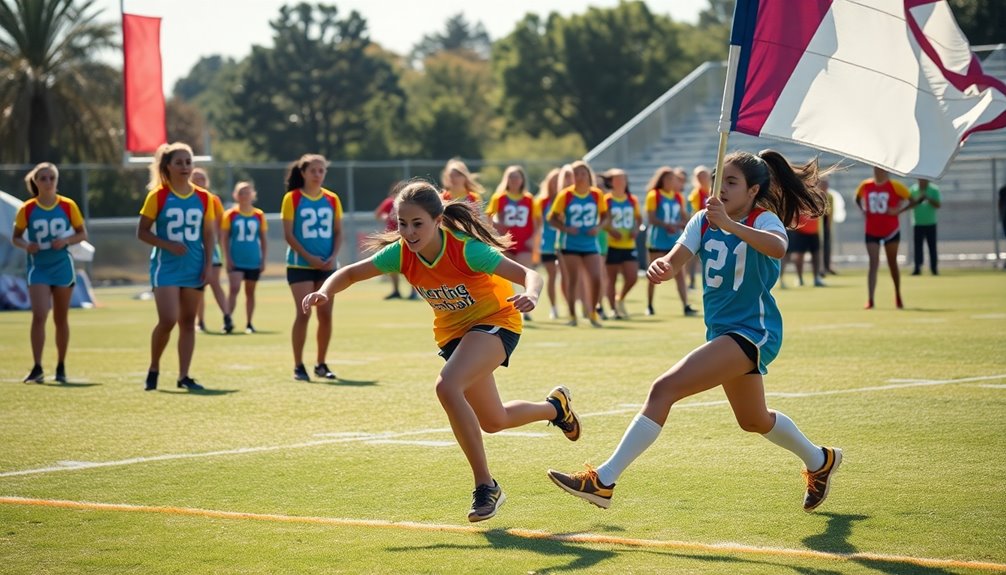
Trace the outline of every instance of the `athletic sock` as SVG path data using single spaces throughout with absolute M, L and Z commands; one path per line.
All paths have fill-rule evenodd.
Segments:
M 821 448 L 810 441 L 800 430 L 792 420 L 780 412 L 775 411 L 775 424 L 771 430 L 762 436 L 769 441 L 793 453 L 802 459 L 807 469 L 814 472 L 819 469 L 825 464 L 825 456 Z
M 650 446 L 654 443 L 661 431 L 662 427 L 641 413 L 635 416 L 626 430 L 619 444 L 608 460 L 603 463 L 597 468 L 598 478 L 604 485 L 609 486 L 613 485 L 628 466 Z

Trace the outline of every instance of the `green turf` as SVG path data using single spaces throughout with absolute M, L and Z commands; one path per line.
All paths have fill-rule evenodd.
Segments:
M 654 378 L 703 340 L 702 319 L 681 317 L 672 285 L 658 289 L 657 317 L 642 317 L 643 284 L 630 296 L 631 321 L 569 328 L 547 320 L 544 305 L 525 331 L 511 366 L 496 373 L 502 399 L 540 399 L 558 382 L 570 386 L 583 421 L 583 438 L 573 445 L 543 423 L 514 430 L 543 436 L 502 435 L 485 438 L 491 466 L 510 499 L 479 533 L 272 522 L 110 511 L 51 509 L 0 503 L 0 573 L 814 573 L 976 573 L 961 567 L 922 567 L 887 561 L 842 561 L 746 553 L 533 540 L 504 531 L 521 529 L 707 544 L 722 543 L 844 553 L 855 552 L 1006 563 L 1006 273 L 947 270 L 941 277 L 904 277 L 906 311 L 895 310 L 889 278 L 881 276 L 877 310 L 864 311 L 865 277 L 853 271 L 831 279 L 828 289 L 794 288 L 775 292 L 786 322 L 785 345 L 765 382 L 768 393 L 805 392 L 805 396 L 769 396 L 769 405 L 786 413 L 815 441 L 844 448 L 846 458 L 827 503 L 814 515 L 801 511 L 800 461 L 761 438 L 739 430 L 726 405 L 690 406 L 724 399 L 715 389 L 676 406 L 659 441 L 620 479 L 611 510 L 603 511 L 559 492 L 545 477 L 547 467 L 575 470 L 584 462 L 599 463 L 611 452 Z M 162 366 L 161 391 L 142 392 L 154 304 L 132 299 L 135 287 L 98 290 L 101 308 L 71 312 L 70 386 L 19 384 L 30 366 L 27 312 L 0 313 L 0 474 L 61 466 L 59 462 L 100 462 L 195 454 L 100 467 L 0 476 L 0 496 L 192 508 L 251 513 L 465 525 L 472 479 L 432 388 L 441 363 L 431 336 L 431 311 L 423 302 L 381 301 L 388 285 L 374 282 L 354 287 L 336 299 L 336 326 L 328 364 L 344 379 L 334 384 L 292 382 L 289 334 L 293 303 L 285 284 L 266 282 L 259 288 L 258 335 L 199 334 L 192 374 L 212 390 L 199 396 L 175 390 L 174 339 Z M 366 442 L 352 433 L 389 433 L 392 440 L 446 442 L 446 446 Z M 909 380 L 958 381 L 939 385 L 863 390 Z M 44 367 L 54 371 L 52 328 Z M 271 447 L 275 449 L 204 456 L 208 452 Z M 218 329 L 218 313 L 210 311 L 207 323 Z

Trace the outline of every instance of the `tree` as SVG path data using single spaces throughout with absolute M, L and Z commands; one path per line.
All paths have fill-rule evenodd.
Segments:
M 512 33 L 494 44 L 493 63 L 502 91 L 501 107 L 511 129 L 526 131 L 533 135 L 546 130 L 558 135 L 574 132 L 581 134 L 588 148 L 594 146 L 669 88 L 705 59 L 696 54 L 686 54 L 681 44 L 683 26 L 675 23 L 669 17 L 652 14 L 642 1 L 621 3 L 610 9 L 590 8 L 586 13 L 565 18 L 553 13 L 544 22 L 536 15 L 527 15 Z
M 101 12 L 94 9 L 95 0 L 84 0 L 78 4 L 75 0 L 0 0 L 0 158 L 5 162 L 23 162 L 60 161 L 70 158 L 77 160 L 114 161 L 121 148 L 121 131 L 113 127 L 113 112 L 121 98 L 121 83 L 115 70 L 94 60 L 101 50 L 115 48 L 116 24 L 95 22 Z
M 949 4 L 960 27 L 972 45 L 986 45 L 1006 42 L 1006 4 L 1001 0 L 949 0 Z
M 333 158 L 357 156 L 362 153 L 360 142 L 368 142 L 375 114 L 368 112 L 368 104 L 377 96 L 402 95 L 401 102 L 382 112 L 394 118 L 404 119 L 404 97 L 394 68 L 388 60 L 372 50 L 364 19 L 355 10 L 344 19 L 337 18 L 337 8 L 331 6 L 302 3 L 294 7 L 282 7 L 278 18 L 270 24 L 274 31 L 274 47 L 255 46 L 243 65 L 237 82 L 231 89 L 228 122 L 237 137 L 247 139 L 252 149 L 274 159 L 292 159 L 308 151 L 321 153 Z
M 476 23 L 474 27 L 465 19 L 463 13 L 448 18 L 443 33 L 426 34 L 414 47 L 411 55 L 414 62 L 421 62 L 427 58 L 441 52 L 452 52 L 470 58 L 481 60 L 488 60 L 491 50 L 491 41 L 481 22 Z

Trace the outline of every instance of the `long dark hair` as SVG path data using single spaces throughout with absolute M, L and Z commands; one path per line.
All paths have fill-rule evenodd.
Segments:
M 286 191 L 290 191 L 303 188 L 305 182 L 303 174 L 310 164 L 317 161 L 322 163 L 327 167 L 328 163 L 327 159 L 323 156 L 319 154 L 305 154 L 288 166 L 285 177 Z
M 827 193 L 820 191 L 816 186 L 819 179 L 834 171 L 835 166 L 821 171 L 817 157 L 802 165 L 791 164 L 784 156 L 773 150 L 768 149 L 760 151 L 757 155 L 746 152 L 733 152 L 724 159 L 724 164 L 732 164 L 738 167 L 744 175 L 747 186 L 760 185 L 754 203 L 777 214 L 787 227 L 796 227 L 801 219 L 816 218 L 824 215 L 827 209 Z
M 502 250 L 508 249 L 514 244 L 509 234 L 501 235 L 483 219 L 477 209 L 468 200 L 461 200 L 444 203 L 436 187 L 425 180 L 416 179 L 405 183 L 400 187 L 394 202 L 395 212 L 399 212 L 400 205 L 407 203 L 417 205 L 429 214 L 432 219 L 442 215 L 444 227 L 452 231 L 468 235 L 482 242 Z M 367 249 L 375 250 L 400 240 L 401 236 L 397 230 L 370 235 L 364 244 Z

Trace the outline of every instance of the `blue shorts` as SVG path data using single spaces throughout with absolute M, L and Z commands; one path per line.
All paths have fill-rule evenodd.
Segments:
M 56 287 L 68 287 L 74 285 L 76 275 L 72 259 L 69 257 L 61 259 L 57 262 L 41 266 L 34 263 L 34 258 L 30 258 L 27 268 L 27 275 L 26 280 L 28 285 L 46 285 Z

